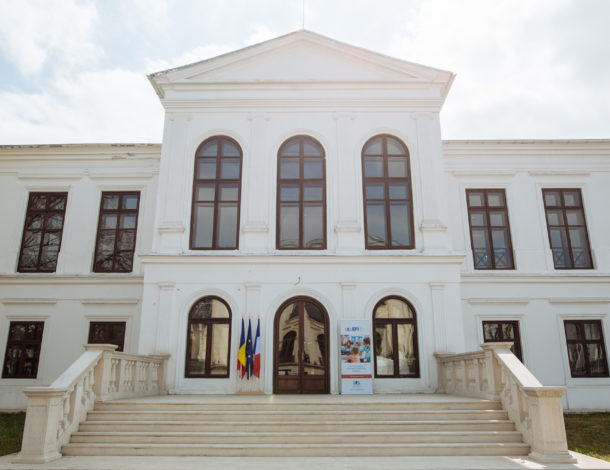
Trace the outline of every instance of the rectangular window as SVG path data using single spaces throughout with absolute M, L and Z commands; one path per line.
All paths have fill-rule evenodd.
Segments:
M 133 258 L 135 247 L 139 205 L 139 192 L 103 192 L 101 200 L 94 263 L 94 272 L 132 272 Z
M 482 326 L 483 326 L 484 342 L 505 342 L 512 341 L 513 343 L 511 350 L 520 361 L 523 362 L 520 340 L 519 325 L 518 321 L 483 321 Z
M 514 269 L 514 265 L 506 198 L 504 189 L 468 189 L 466 192 L 471 241 L 475 269 Z
M 601 320 L 565 320 L 564 324 L 571 375 L 573 377 L 609 377 Z
M 20 253 L 18 268 L 18 272 L 55 272 L 60 248 L 67 200 L 68 193 L 30 193 L 28 203 Z
M 89 344 L 114 344 L 118 346 L 117 351 L 124 351 L 124 345 L 126 322 L 90 322 L 88 341 Z
M 580 189 L 542 189 L 550 247 L 552 251 L 555 269 L 593 269 L 583 204 Z
M 44 326 L 44 322 L 31 322 L 17 321 L 15 322 L 10 322 L 8 338 L 3 367 L 2 378 L 27 378 L 36 379 L 37 373 Z

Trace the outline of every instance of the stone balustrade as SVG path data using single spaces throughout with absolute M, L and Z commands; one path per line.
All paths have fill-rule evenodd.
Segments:
M 69 441 L 71 434 L 77 430 L 80 422 L 86 418 L 87 412 L 93 409 L 95 401 L 103 401 L 121 398 L 165 394 L 165 377 L 164 368 L 169 355 L 143 356 L 115 352 L 116 346 L 108 344 L 85 344 L 85 352 L 56 380 L 49 387 L 30 387 L 22 389 L 28 398 L 25 424 L 21 451 L 15 459 L 15 463 L 42 463 L 51 461 L 61 457 L 60 451 L 62 446 Z
M 439 392 L 480 398 L 499 399 L 519 432 L 523 435 L 524 442 L 530 445 L 532 459 L 545 463 L 572 463 L 577 461 L 568 452 L 561 399 L 567 387 L 557 386 L 543 386 L 509 349 L 513 344 L 509 342 L 481 344 L 481 351 L 458 354 L 444 353 L 436 353 L 439 367 Z

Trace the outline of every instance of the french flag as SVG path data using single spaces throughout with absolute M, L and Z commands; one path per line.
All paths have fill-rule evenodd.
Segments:
M 260 317 L 257 322 L 256 336 L 255 336 L 253 352 L 254 352 L 254 356 L 253 375 L 260 379 L 260 364 L 261 360 L 260 349 Z

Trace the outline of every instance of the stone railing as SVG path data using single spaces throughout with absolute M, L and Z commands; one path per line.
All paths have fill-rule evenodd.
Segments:
M 510 350 L 512 343 L 486 343 L 481 345 L 482 351 L 459 354 L 436 353 L 439 366 L 439 392 L 474 397 L 500 400 L 508 415 L 531 449 L 530 457 L 535 460 L 546 463 L 573 462 L 577 461 L 568 453 L 561 399 L 567 388 L 558 386 L 543 386 L 533 375 L 514 355 Z
M 165 394 L 165 363 L 169 356 L 140 356 L 115 352 L 116 346 L 107 344 L 85 344 L 85 352 L 56 380 L 49 387 L 29 387 L 22 390 L 28 398 L 25 424 L 21 451 L 15 459 L 15 463 L 42 463 L 51 461 L 61 457 L 60 448 L 69 441 L 71 434 L 77 430 L 80 422 L 86 418 L 87 412 L 93 409 L 95 401 L 104 401 L 119 398 Z

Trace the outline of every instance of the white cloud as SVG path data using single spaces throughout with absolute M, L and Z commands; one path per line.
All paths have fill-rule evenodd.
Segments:
M 95 61 L 101 51 L 92 40 L 93 27 L 98 17 L 97 10 L 94 4 L 87 2 L 77 2 L 73 0 L 25 0 L 12 2 L 10 6 L 4 5 L 0 19 L 0 46 L 9 60 L 15 63 L 22 75 L 30 76 L 41 72 L 47 61 L 53 60 L 55 66 L 69 67 Z
M 138 9 L 137 14 L 139 19 L 142 19 L 153 26 L 164 27 L 169 24 L 169 7 L 168 0 L 135 0 L 135 5 Z

